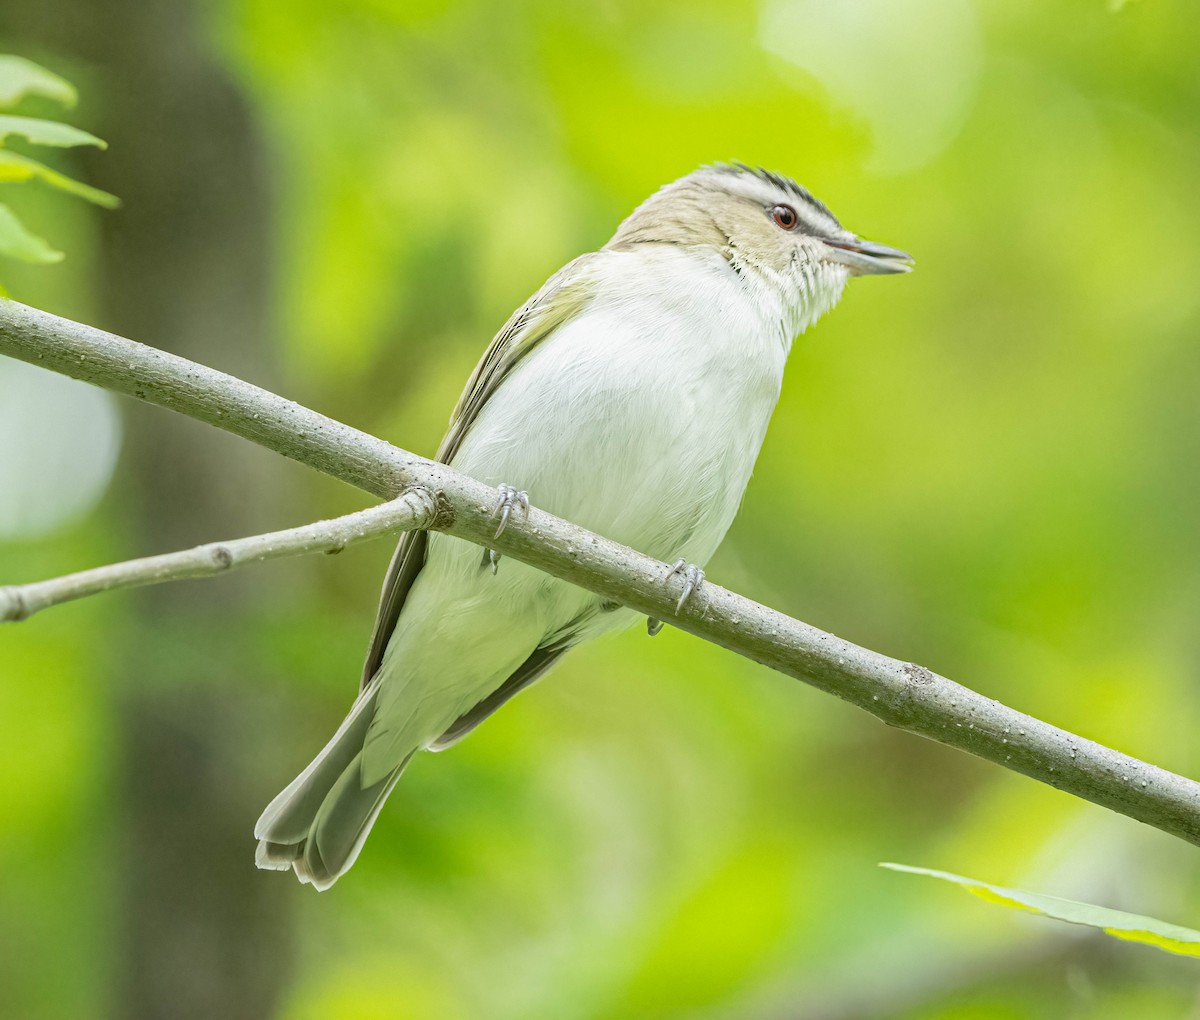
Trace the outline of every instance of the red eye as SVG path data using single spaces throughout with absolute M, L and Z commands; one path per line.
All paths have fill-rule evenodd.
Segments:
M 781 204 L 775 206 L 770 210 L 770 214 L 774 222 L 783 229 L 788 230 L 792 230 L 799 224 L 798 216 L 794 208 L 788 205 Z

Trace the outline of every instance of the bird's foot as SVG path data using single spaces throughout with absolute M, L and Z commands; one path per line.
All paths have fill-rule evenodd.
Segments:
M 676 606 L 676 612 L 679 612 L 704 581 L 704 571 L 694 564 L 687 564 L 684 559 L 680 559 L 674 563 L 663 579 L 664 584 L 668 583 L 673 576 L 680 575 L 683 579 L 683 589 Z M 647 617 L 647 632 L 650 637 L 655 637 L 663 628 L 664 622 L 655 618 Z
M 499 516 L 500 520 L 494 536 L 498 538 L 505 530 L 511 515 L 515 507 L 520 507 L 527 515 L 530 504 L 527 491 L 518 491 L 513 486 L 502 484 L 496 487 L 500 495 L 493 516 Z
M 527 492 L 506 484 L 500 484 L 497 488 L 499 496 L 493 515 L 500 518 L 494 537 L 500 537 L 506 528 L 513 510 L 518 507 L 527 514 L 530 504 Z M 492 549 L 486 549 L 483 563 L 491 568 L 493 575 L 497 572 L 500 554 Z
M 677 574 L 683 578 L 683 589 L 676 606 L 676 612 L 680 611 L 704 581 L 704 570 L 693 564 L 686 564 L 684 559 L 680 559 L 673 564 L 664 579 L 664 584 Z

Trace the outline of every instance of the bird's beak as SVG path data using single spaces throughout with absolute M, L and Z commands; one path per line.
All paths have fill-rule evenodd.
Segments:
M 830 249 L 826 256 L 828 260 L 847 266 L 853 276 L 903 273 L 912 270 L 913 258 L 903 250 L 852 237 L 848 239 L 823 239 L 824 244 Z

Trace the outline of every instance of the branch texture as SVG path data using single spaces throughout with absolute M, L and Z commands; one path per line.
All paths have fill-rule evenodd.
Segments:
M 437 507 L 435 496 L 427 489 L 414 487 L 387 503 L 327 521 L 321 521 L 287 530 L 203 545 L 187 550 L 132 560 L 21 586 L 0 587 L 0 622 L 21 621 L 45 608 L 105 591 L 220 574 L 240 565 L 307 553 L 336 553 L 356 542 L 390 533 L 428 527 L 435 519 Z
M 683 579 L 668 578 L 669 566 L 536 509 L 514 515 L 501 536 L 495 536 L 497 490 L 243 381 L 143 345 L 9 301 L 0 301 L 0 352 L 150 402 L 215 425 L 389 500 L 416 486 L 436 494 L 437 510 L 429 527 L 486 546 L 754 660 L 861 707 L 888 724 L 953 746 L 1200 845 L 1200 784 L 1030 717 L 914 664 L 893 659 L 843 640 L 707 582 L 677 611 Z

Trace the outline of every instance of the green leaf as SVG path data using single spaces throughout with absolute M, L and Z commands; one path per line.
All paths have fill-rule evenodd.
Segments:
M 932 877 L 957 884 L 972 894 L 986 901 L 1068 922 L 1097 928 L 1114 937 L 1129 941 L 1144 943 L 1172 953 L 1200 957 L 1200 932 L 1153 918 L 1077 901 L 1000 887 L 946 872 L 892 863 L 883 863 L 879 866 L 892 870 Z
M 77 96 L 76 90 L 69 82 L 27 59 L 14 55 L 0 54 L 0 109 L 12 107 L 27 95 L 35 94 L 49 98 L 67 106 L 74 106 Z
M 45 240 L 29 231 L 6 205 L 0 204 L 0 254 L 30 263 L 45 264 L 61 261 L 64 256 L 62 252 L 51 247 Z
M 121 201 L 115 196 L 75 180 L 37 161 L 10 151 L 0 149 L 0 182 L 20 182 L 37 179 L 53 187 L 108 208 L 116 208 Z
M 0 115 L 0 143 L 12 135 L 19 135 L 36 144 L 64 147 L 91 145 L 106 149 L 107 143 L 90 133 L 66 124 L 42 119 L 10 115 Z

